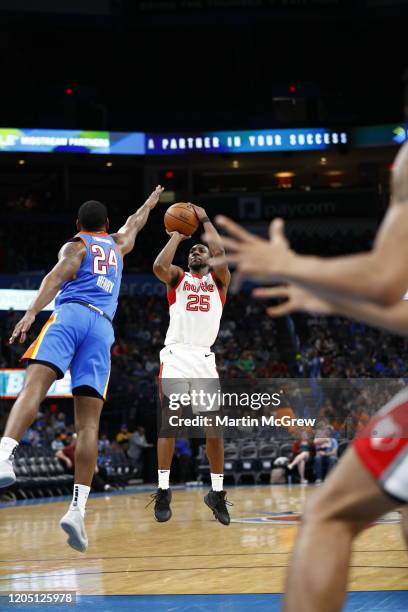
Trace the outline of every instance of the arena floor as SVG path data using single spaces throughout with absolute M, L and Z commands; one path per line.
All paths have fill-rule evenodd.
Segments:
M 228 528 L 214 521 L 210 512 L 203 502 L 204 489 L 173 489 L 173 518 L 169 523 L 159 524 L 153 520 L 152 505 L 146 509 L 152 489 L 93 496 L 89 501 L 86 523 L 90 545 L 87 554 L 76 553 L 66 546 L 64 535 L 57 523 L 67 507 L 67 500 L 54 502 L 50 500 L 0 504 L 0 595 L 20 591 L 76 591 L 78 599 L 74 610 L 137 610 L 143 612 L 194 610 L 224 612 L 278 610 L 289 556 L 297 532 L 298 514 L 302 502 L 314 487 L 259 486 L 231 488 L 227 496 L 235 504 L 231 509 L 232 523 Z M 399 513 L 392 513 L 364 532 L 355 543 L 347 611 L 394 612 L 408 609 L 408 560 L 400 530 Z M 59 609 L 68 610 L 67 606 L 51 606 L 53 610 Z M 25 610 L 40 608 L 26 605 Z

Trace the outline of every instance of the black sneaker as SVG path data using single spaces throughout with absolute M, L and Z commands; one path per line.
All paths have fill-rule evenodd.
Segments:
M 157 492 L 151 495 L 152 501 L 147 505 L 150 505 L 153 501 L 155 502 L 154 511 L 155 519 L 159 522 L 164 522 L 169 521 L 172 515 L 172 512 L 170 508 L 170 504 L 172 497 L 171 489 L 164 489 L 158 488 Z
M 205 503 L 213 512 L 214 516 L 218 521 L 224 525 L 230 525 L 230 518 L 228 510 L 226 505 L 234 505 L 226 499 L 226 492 L 222 491 L 216 492 L 211 489 L 208 493 L 204 498 Z

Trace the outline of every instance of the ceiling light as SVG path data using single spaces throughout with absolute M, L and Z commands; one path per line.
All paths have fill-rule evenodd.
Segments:
M 325 171 L 325 176 L 332 177 L 337 177 L 342 176 L 344 175 L 344 171 L 340 170 L 331 170 L 326 172 Z
M 294 172 L 286 171 L 281 171 L 283 172 L 278 172 L 274 174 L 274 177 L 277 178 L 292 178 L 296 175 L 295 174 Z

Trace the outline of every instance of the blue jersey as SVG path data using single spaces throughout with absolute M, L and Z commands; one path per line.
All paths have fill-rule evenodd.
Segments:
M 93 233 L 81 232 L 76 235 L 83 241 L 86 247 L 86 254 L 74 279 L 68 281 L 64 283 L 55 301 L 56 307 L 74 300 L 84 301 L 100 309 L 112 319 L 117 309 L 123 266 L 122 255 L 118 246 L 110 235 L 103 233 Z

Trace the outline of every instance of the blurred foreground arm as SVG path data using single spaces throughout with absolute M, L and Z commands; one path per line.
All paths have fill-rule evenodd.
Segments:
M 349 298 L 368 301 L 383 305 L 391 305 L 399 301 L 408 287 L 408 142 L 400 148 L 393 167 L 391 205 L 380 228 L 372 251 L 364 254 L 330 258 L 300 256 L 291 250 L 284 233 L 283 220 L 277 219 L 270 225 L 270 241 L 264 240 L 251 234 L 229 219 L 219 216 L 215 221 L 230 235 L 222 240 L 228 252 L 227 261 L 236 264 L 238 272 L 246 276 L 294 283 L 311 290 L 323 298 Z M 218 258 L 214 258 L 214 265 L 218 263 Z
M 383 307 L 367 302 L 358 302 L 354 300 L 339 299 L 330 301 L 321 299 L 305 289 L 293 285 L 268 288 L 259 288 L 254 291 L 255 297 L 264 298 L 274 298 L 285 299 L 285 302 L 275 306 L 267 307 L 267 313 L 273 317 L 285 316 L 298 311 L 303 311 L 315 314 L 330 315 L 338 315 L 364 322 L 371 326 L 378 327 L 399 335 L 408 335 L 408 301 L 401 301 L 391 307 Z

